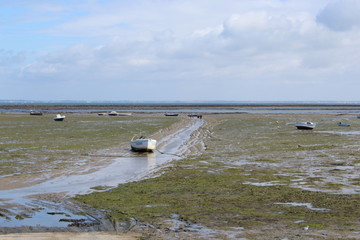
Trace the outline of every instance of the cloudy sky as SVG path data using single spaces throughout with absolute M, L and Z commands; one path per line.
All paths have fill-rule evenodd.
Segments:
M 0 99 L 51 100 L 94 100 L 167 101 L 216 100 L 239 101 L 360 101 L 360 0 L 354 0 L 75 0 L 0 0 Z

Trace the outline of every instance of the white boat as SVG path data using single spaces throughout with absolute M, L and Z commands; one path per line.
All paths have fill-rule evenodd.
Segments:
M 339 121 L 338 126 L 350 126 L 350 124 L 340 122 Z
M 110 116 L 118 116 L 118 113 L 115 111 L 111 111 L 111 112 L 107 114 Z
M 143 152 L 148 151 L 150 152 L 156 149 L 156 145 L 157 141 L 153 139 L 146 138 L 142 136 L 138 138 L 133 138 L 130 143 L 131 143 L 131 149 L 134 151 L 141 151 Z
M 299 129 L 307 130 L 311 130 L 315 128 L 316 124 L 311 122 L 299 122 L 295 124 L 296 128 Z
M 65 118 L 65 116 L 60 114 L 57 114 L 55 118 L 53 119 L 56 121 L 63 121 Z

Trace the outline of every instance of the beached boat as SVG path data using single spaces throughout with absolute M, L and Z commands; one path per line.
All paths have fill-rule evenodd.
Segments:
M 150 152 L 156 149 L 156 145 L 157 141 L 153 139 L 147 138 L 146 138 L 143 136 L 142 136 L 138 138 L 133 137 L 133 138 L 130 143 L 131 145 L 131 149 L 134 151 L 144 152 L 148 151 Z
M 60 114 L 57 114 L 55 118 L 53 119 L 56 121 L 63 121 L 65 118 L 65 116 Z
M 130 116 L 133 114 L 131 113 L 119 113 L 115 111 L 111 111 L 111 112 L 107 114 L 110 116 Z
M 40 116 L 44 114 L 43 113 L 39 111 L 37 111 L 31 110 L 30 113 L 30 115 L 36 115 Z
M 346 126 L 346 127 L 351 125 L 349 124 L 340 122 L 339 121 L 338 126 Z
M 311 130 L 315 128 L 316 124 L 311 122 L 299 122 L 295 124 L 296 128 L 298 129 L 307 130 Z
M 179 116 L 179 114 L 173 113 L 166 113 L 165 116 Z
M 102 116 L 106 115 L 106 113 L 98 113 L 98 116 Z
M 111 112 L 107 114 L 110 116 L 118 116 L 118 113 L 115 111 L 111 111 Z

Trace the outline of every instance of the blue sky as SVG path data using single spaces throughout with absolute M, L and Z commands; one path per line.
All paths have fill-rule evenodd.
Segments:
M 360 55 L 360 1 L 356 0 L 206 0 L 65 0 L 52 1 L 46 0 L 0 0 L 0 99 L 55 100 L 169 101 L 216 100 L 239 101 L 360 101 L 359 89 Z

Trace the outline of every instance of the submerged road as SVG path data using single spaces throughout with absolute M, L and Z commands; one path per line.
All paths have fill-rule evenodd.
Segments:
M 10 211 L 15 215 L 20 214 L 30 208 L 38 210 L 31 213 L 29 218 L 21 219 L 14 218 L 8 219 L 0 218 L 0 227 L 38 226 L 49 227 L 65 227 L 69 224 L 65 222 L 59 222 L 59 218 L 64 218 L 64 216 L 53 215 L 49 215 L 48 212 L 62 212 L 70 216 L 78 217 L 61 204 L 56 204 L 30 197 L 33 195 L 65 193 L 69 197 L 79 194 L 85 194 L 95 191 L 91 188 L 98 186 L 107 186 L 116 187 L 117 185 L 141 179 L 149 174 L 160 166 L 168 162 L 180 159 L 182 154 L 184 154 L 184 149 L 183 145 L 190 139 L 192 133 L 200 128 L 203 124 L 203 120 L 193 120 L 191 124 L 181 129 L 158 141 L 161 146 L 159 150 L 152 153 L 146 153 L 142 154 L 132 153 L 126 157 L 115 158 L 112 163 L 88 174 L 63 176 L 35 185 L 28 187 L 0 191 L 0 208 L 4 208 Z M 13 209 L 8 207 L 14 205 Z M 16 206 L 19 205 L 24 207 Z

